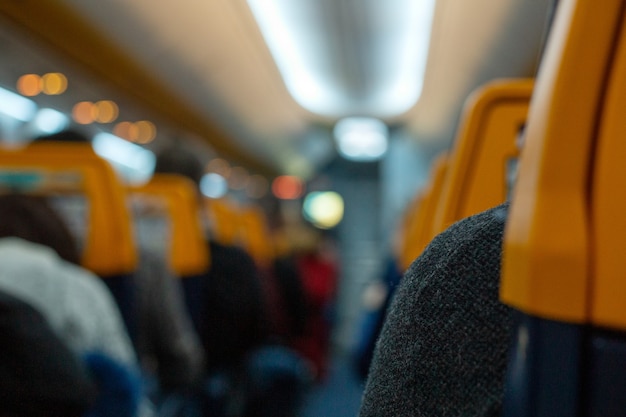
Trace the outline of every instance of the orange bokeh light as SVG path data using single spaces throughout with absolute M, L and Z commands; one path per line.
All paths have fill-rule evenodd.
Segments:
M 95 119 L 95 114 L 96 112 L 93 103 L 86 101 L 75 104 L 72 111 L 72 116 L 75 122 L 84 125 L 93 123 Z
M 124 122 L 117 123 L 113 130 L 114 134 L 119 137 L 132 142 L 136 142 L 138 138 L 138 129 L 135 124 L 128 121 L 122 121 Z
M 38 95 L 42 92 L 43 84 L 41 77 L 35 74 L 25 74 L 18 79 L 16 87 L 19 93 L 25 96 L 29 96 L 30 97 Z
M 67 78 L 63 74 L 59 73 L 47 73 L 42 76 L 43 86 L 43 92 L 48 95 L 58 95 L 63 93 L 66 91 L 68 83 Z
M 95 103 L 95 107 L 97 111 L 96 115 L 95 120 L 100 123 L 110 123 L 116 120 L 119 114 L 119 109 L 116 103 L 110 100 L 102 100 Z
M 153 123 L 149 121 L 143 120 L 144 121 L 139 121 L 134 124 L 136 131 L 136 138 L 134 141 L 141 144 L 145 144 L 149 143 L 155 139 L 156 135 L 156 127 Z

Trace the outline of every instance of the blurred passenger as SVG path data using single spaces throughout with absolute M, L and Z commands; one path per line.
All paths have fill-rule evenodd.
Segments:
M 90 411 L 89 417 L 109 417 L 108 409 L 123 410 L 122 416 L 152 417 L 152 405 L 143 395 L 141 385 L 122 384 L 122 380 L 114 387 L 106 382 L 107 370 L 117 370 L 116 376 L 125 375 L 127 380 L 138 380 L 139 368 L 133 347 L 114 299 L 102 280 L 85 269 L 71 262 L 79 258 L 75 241 L 56 211 L 49 205 L 44 197 L 18 194 L 0 195 L 0 289 L 29 304 L 42 313 L 53 329 L 78 356 L 99 355 L 109 367 L 95 367 L 88 361 L 89 368 L 99 389 L 97 407 Z M 138 401 L 126 401 L 127 397 L 135 398 L 138 391 Z
M 335 248 L 330 238 L 308 227 L 298 227 L 299 231 L 294 238 L 295 258 L 298 272 L 301 279 L 304 292 L 307 311 L 304 329 L 301 335 L 293 340 L 292 346 L 312 363 L 316 380 L 321 381 L 326 377 L 329 363 L 330 335 L 333 322 L 334 307 L 338 270 Z
M 195 388 L 204 374 L 204 352 L 198 336 L 192 324 L 184 303 L 184 295 L 178 281 L 162 257 L 145 249 L 140 249 L 140 261 L 134 277 L 137 288 L 137 298 L 139 309 L 137 344 L 137 351 L 144 370 L 156 375 L 161 395 L 184 394 Z
M 201 323 L 195 322 L 207 355 L 207 367 L 210 372 L 231 368 L 241 363 L 248 352 L 266 342 L 268 334 L 268 322 L 265 298 L 258 271 L 251 256 L 239 247 L 222 245 L 207 237 L 207 241 L 210 251 L 211 266 L 202 288 L 203 296 Z M 193 181 L 198 187 L 204 172 L 203 166 L 194 154 L 181 147 L 163 150 L 158 156 L 155 171 L 159 173 L 174 173 L 185 176 Z
M 276 280 L 278 296 L 282 303 L 281 308 L 283 312 L 279 325 L 276 330 L 277 337 L 287 345 L 292 346 L 296 339 L 303 337 L 305 333 L 309 316 L 309 310 L 307 298 L 302 277 L 300 271 L 296 254 L 288 248 L 288 251 L 277 256 L 273 263 L 273 272 Z
M 75 263 L 79 258 L 75 242 L 61 219 L 43 197 L 14 194 L 0 195 L 0 289 L 29 303 L 42 312 L 55 331 L 77 352 L 100 351 L 130 366 L 137 366 L 136 357 L 115 302 L 107 288 L 99 278 Z
M 27 304 L 5 293 L 0 290 L 0 417 L 80 417 L 96 403 L 97 389 L 86 367 L 68 347 L 58 337 L 40 313 Z M 21 277 L 17 275 L 13 278 L 17 280 Z
M 386 317 L 389 306 L 402 277 L 397 260 L 394 256 L 389 256 L 386 260 L 381 278 L 368 286 L 364 293 L 363 300 L 364 309 L 360 331 L 356 345 L 355 354 L 355 367 L 357 375 L 362 379 L 366 379 L 371 363 L 375 347 Z
M 459 416 L 495 417 L 501 415 L 507 352 L 512 329 L 511 310 L 499 301 L 500 266 L 503 234 L 508 203 L 458 222 L 436 237 L 406 272 L 393 301 L 376 348 L 360 411 L 359 417 Z
M 206 351 L 208 380 L 205 412 L 212 416 L 266 416 L 295 417 L 302 395 L 303 380 L 306 370 L 300 357 L 288 348 L 271 344 L 270 324 L 271 320 L 268 312 L 269 288 L 273 287 L 264 282 L 252 257 L 241 248 L 219 244 L 210 238 L 207 230 L 207 243 L 210 249 L 211 265 L 200 290 L 202 300 L 200 304 L 201 314 L 191 312 Z M 159 152 L 155 172 L 179 174 L 191 179 L 198 187 L 198 194 L 200 199 L 199 184 L 205 170 L 196 155 L 181 146 L 174 146 Z M 198 295 L 187 292 L 189 299 Z
M 90 143 L 90 140 L 88 136 L 80 131 L 75 129 L 67 129 L 55 133 L 39 136 L 34 139 L 34 142 L 58 142 L 81 143 Z
M 137 307 L 137 324 L 136 347 L 143 370 L 157 379 L 159 395 L 166 396 L 173 393 L 184 393 L 193 389 L 203 375 L 204 355 L 201 344 L 185 308 L 183 295 L 180 286 L 173 273 L 169 270 L 166 260 L 160 255 L 140 246 L 138 267 L 133 277 Z M 90 143 L 89 138 L 79 131 L 70 129 L 36 138 L 34 142 L 55 142 Z

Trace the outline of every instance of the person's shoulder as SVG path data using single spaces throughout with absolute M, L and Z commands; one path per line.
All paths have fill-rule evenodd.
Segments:
M 90 306 L 89 311 L 95 311 L 99 310 L 100 313 L 112 314 L 111 311 L 117 308 L 114 298 L 109 289 L 102 279 L 90 271 L 80 266 L 59 259 L 58 271 L 65 281 L 65 289 L 76 306 Z
M 474 414 L 499 405 L 502 376 L 506 361 L 507 342 L 510 336 L 511 310 L 498 300 L 502 243 L 509 204 L 503 204 L 459 221 L 437 236 L 413 263 L 403 277 L 399 288 L 396 292 L 377 346 L 359 417 L 387 415 L 409 416 L 417 414 L 440 415 L 447 411 L 451 415 Z M 476 395 L 479 390 L 482 397 Z
M 58 257 L 55 252 L 51 248 L 16 237 L 0 238 L 0 262 L 10 264 L 20 262 L 25 262 L 31 266 L 38 266 L 42 265 L 46 267 L 57 262 Z
M 435 237 L 430 243 L 424 251 L 423 255 L 438 254 L 442 252 L 459 254 L 467 251 L 484 250 L 496 250 L 500 251 L 500 247 L 508 211 L 509 203 L 504 203 L 486 211 L 473 215 L 458 221 L 450 226 L 444 231 Z
M 457 240 L 463 242 L 467 241 L 471 242 L 482 239 L 487 235 L 500 235 L 503 233 L 508 211 L 509 203 L 504 203 L 482 212 L 463 219 L 453 224 L 433 240 Z
M 234 245 L 228 245 L 217 241 L 212 239 L 211 238 L 208 242 L 209 247 L 212 252 L 223 253 L 237 253 L 246 252 L 238 246 Z
M 239 246 L 233 245 L 225 245 L 212 240 L 208 242 L 210 250 L 212 263 L 227 262 L 233 262 L 242 265 L 254 264 L 253 259 L 249 253 Z
M 508 202 L 456 222 L 434 238 L 421 254 L 411 265 L 406 273 L 407 281 L 417 280 L 423 283 L 429 277 L 438 281 L 437 276 L 442 275 L 449 276 L 484 275 L 487 269 L 497 272 L 499 267 L 504 232 L 508 209 Z

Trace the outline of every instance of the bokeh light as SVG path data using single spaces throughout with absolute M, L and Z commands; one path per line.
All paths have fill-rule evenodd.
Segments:
M 42 76 L 43 85 L 42 89 L 45 94 L 50 95 L 58 95 L 64 93 L 67 89 L 68 82 L 66 76 L 60 73 L 47 73 Z
M 231 168 L 229 162 L 221 158 L 214 158 L 207 164 L 206 169 L 207 172 L 213 172 L 218 174 L 225 178 L 230 178 Z
M 95 113 L 94 104 L 88 101 L 84 101 L 78 103 L 74 105 L 72 112 L 72 116 L 75 122 L 84 125 L 93 123 L 95 120 Z
M 135 123 L 134 125 L 136 129 L 136 138 L 134 141 L 141 144 L 146 144 L 151 142 L 155 139 L 157 132 L 156 126 L 151 122 L 146 120 L 142 120 Z
M 203 195 L 207 197 L 215 199 L 223 197 L 228 191 L 228 184 L 225 178 L 220 175 L 216 173 L 209 173 L 204 175 L 201 179 L 200 184 L 200 189 Z
M 302 211 L 305 218 L 312 222 L 314 226 L 324 229 L 329 229 L 336 226 L 342 220 L 344 211 L 344 203 L 343 199 L 338 193 L 331 191 L 323 192 L 310 192 L 305 198 Z
M 272 184 L 272 191 L 275 196 L 280 199 L 290 200 L 291 199 L 296 199 L 302 196 L 304 189 L 304 185 L 302 181 L 297 176 L 293 176 L 284 175 L 275 178 Z
M 19 93 L 25 96 L 29 96 L 30 97 L 35 96 L 41 93 L 43 88 L 43 82 L 40 76 L 35 74 L 25 74 L 20 77 L 17 82 L 16 87 Z
M 229 185 L 233 190 L 241 190 L 245 188 L 248 182 L 249 177 L 249 173 L 245 168 L 238 166 L 232 168 L 230 175 L 228 179 Z
M 100 123 L 110 123 L 116 120 L 119 114 L 119 109 L 116 103 L 110 100 L 102 100 L 95 103 L 96 115 L 95 120 Z
M 268 193 L 269 183 L 267 179 L 260 175 L 256 174 L 250 176 L 246 188 L 246 192 L 247 196 L 254 199 L 258 199 L 263 197 Z

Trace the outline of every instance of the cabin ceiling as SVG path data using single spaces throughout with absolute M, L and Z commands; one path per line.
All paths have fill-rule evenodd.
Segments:
M 366 110 L 358 104 L 377 88 L 371 69 L 380 59 L 388 60 L 385 32 L 373 30 L 377 27 L 376 16 L 387 17 L 379 10 L 382 0 L 300 0 L 306 12 L 295 14 L 310 31 L 312 23 L 319 25 L 319 48 L 329 48 L 329 52 L 320 55 L 329 60 L 318 64 L 328 73 L 334 71 L 334 82 L 343 83 L 347 99 L 355 108 L 344 107 L 333 114 L 314 114 L 300 107 L 290 95 L 245 0 L 56 0 L 75 11 L 141 66 L 148 69 L 157 81 L 172 91 L 190 108 L 226 134 L 220 139 L 278 173 L 311 174 L 335 155 L 329 129 L 341 116 L 362 114 Z M 531 76 L 535 71 L 548 11 L 551 0 L 438 0 L 435 7 L 431 40 L 421 97 L 416 104 L 402 114 L 382 115 L 384 120 L 407 130 L 416 141 L 433 149 L 444 149 L 450 146 L 464 100 L 474 88 L 493 78 Z

